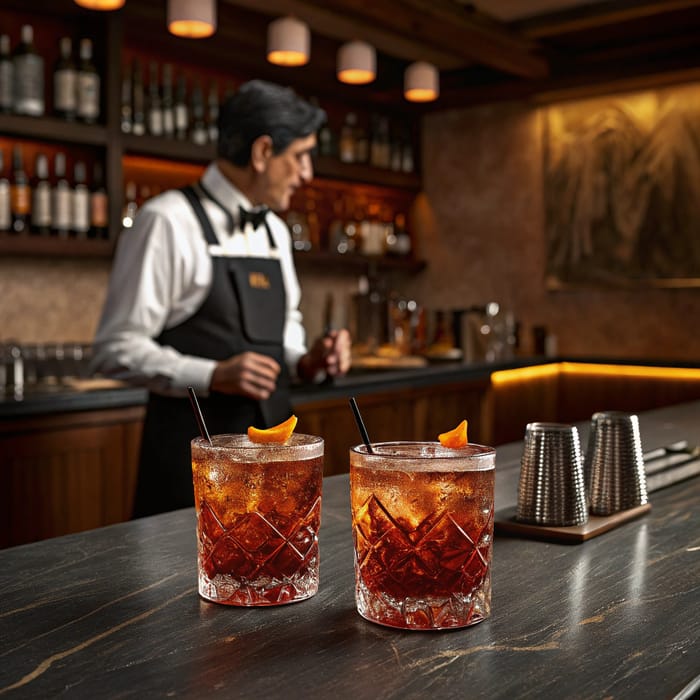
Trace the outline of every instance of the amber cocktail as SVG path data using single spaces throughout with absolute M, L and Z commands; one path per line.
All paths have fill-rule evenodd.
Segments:
M 319 576 L 318 535 L 320 524 L 324 442 L 320 437 L 294 433 L 285 444 L 255 444 L 244 435 L 212 435 L 212 446 L 203 438 L 194 439 L 191 444 L 194 489 L 197 518 L 199 595 L 208 600 L 229 605 L 250 606 L 280 605 L 305 599 L 317 593 Z
M 353 531 L 355 550 L 356 600 L 358 612 L 368 620 L 388 626 L 406 629 L 431 630 L 461 627 L 477 623 L 490 615 L 491 579 L 490 570 L 493 538 L 495 453 L 494 448 L 473 444 L 455 449 L 428 442 L 372 443 L 374 454 L 369 454 L 366 445 L 355 446 L 350 452 L 350 478 Z

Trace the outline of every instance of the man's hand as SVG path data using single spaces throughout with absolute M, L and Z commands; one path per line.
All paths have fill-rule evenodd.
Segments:
M 349 332 L 345 329 L 330 331 L 324 336 L 316 340 L 310 351 L 300 359 L 298 366 L 299 376 L 303 379 L 312 380 L 319 371 L 324 371 L 330 376 L 344 375 L 351 368 L 351 340 Z
M 256 400 L 266 400 L 275 389 L 278 376 L 280 372 L 280 366 L 274 359 L 268 356 L 254 352 L 245 352 L 222 361 L 217 364 L 211 379 L 210 389 L 221 393 L 232 394 L 240 394 Z

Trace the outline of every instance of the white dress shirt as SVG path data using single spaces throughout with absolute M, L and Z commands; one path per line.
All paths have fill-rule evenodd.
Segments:
M 208 246 L 192 208 L 180 191 L 172 190 L 151 199 L 139 210 L 132 228 L 124 230 L 119 238 L 103 312 L 94 341 L 92 368 L 103 375 L 122 380 L 158 393 L 174 396 L 186 395 L 188 385 L 203 394 L 207 393 L 216 361 L 180 353 L 171 347 L 159 345 L 154 339 L 164 330 L 178 325 L 197 311 L 209 293 L 213 276 L 211 254 L 219 256 L 279 258 L 286 292 L 286 319 L 284 331 L 285 358 L 292 376 L 296 376 L 297 361 L 306 352 L 305 337 L 299 305 L 301 293 L 293 261 L 289 230 L 284 222 L 270 211 L 266 218 L 278 249 L 271 249 L 265 227 L 261 226 L 255 232 L 248 223 L 245 233 L 228 231 L 226 214 L 215 203 L 204 197 L 202 202 L 219 241 L 219 246 Z M 201 179 L 208 191 L 238 219 L 238 205 L 251 210 L 251 202 L 223 176 L 216 164 L 210 164 Z

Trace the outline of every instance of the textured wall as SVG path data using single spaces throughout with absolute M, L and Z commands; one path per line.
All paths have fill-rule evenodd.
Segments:
M 422 225 L 418 252 L 430 261 L 427 270 L 414 277 L 396 276 L 389 285 L 431 308 L 457 308 L 495 300 L 513 311 L 521 323 L 524 350 L 530 350 L 532 325 L 546 325 L 557 337 L 561 354 L 699 360 L 700 350 L 696 327 L 700 314 L 700 289 L 657 289 L 635 290 L 594 289 L 548 292 L 544 284 L 545 257 L 542 170 L 541 115 L 536 109 L 515 105 L 499 105 L 466 110 L 447 111 L 430 115 L 425 120 L 423 151 L 424 188 L 429 207 L 418 207 Z M 109 270 L 108 260 L 0 259 L 0 339 L 15 338 L 21 341 L 90 341 L 97 324 Z M 342 322 L 346 298 L 356 289 L 357 274 L 314 273 L 302 272 L 303 310 L 311 337 L 321 331 L 323 301 L 328 290 L 334 293 L 337 319 Z
M 541 111 L 519 105 L 499 105 L 466 110 L 445 111 L 428 116 L 424 125 L 423 171 L 426 194 L 433 212 L 422 243 L 422 254 L 431 261 L 427 270 L 403 286 L 403 291 L 431 308 L 456 308 L 495 300 L 513 311 L 521 323 L 524 350 L 531 349 L 531 326 L 544 325 L 557 336 L 559 352 L 568 355 L 600 355 L 635 358 L 700 359 L 697 323 L 700 318 L 700 288 L 627 290 L 596 288 L 552 292 L 545 289 L 545 243 L 542 177 Z
M 110 260 L 66 260 L 4 257 L 0 262 L 0 341 L 14 340 L 22 343 L 43 342 L 91 342 L 98 323 L 109 277 Z M 323 324 L 322 310 L 328 293 L 333 295 L 335 325 L 344 324 L 346 319 L 346 300 L 356 290 L 357 282 L 354 276 L 339 276 L 326 273 L 300 274 L 303 290 L 302 307 L 308 334 L 314 337 L 321 332 Z
M 22 258 L 4 257 L 0 261 L 0 341 L 13 339 L 23 343 L 32 342 L 90 342 L 96 328 L 106 289 L 110 266 L 109 260 L 69 260 L 50 258 Z

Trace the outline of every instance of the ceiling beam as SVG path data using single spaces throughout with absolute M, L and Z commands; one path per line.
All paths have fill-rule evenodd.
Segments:
M 549 69 L 546 60 L 535 53 L 532 40 L 521 40 L 496 21 L 489 25 L 475 20 L 473 15 L 457 4 L 438 0 L 394 0 L 390 2 L 377 2 L 373 0 L 305 0 L 314 5 L 322 4 L 342 16 L 353 16 L 372 26 L 379 26 L 388 31 L 393 31 L 412 38 L 420 46 L 441 47 L 468 62 L 482 64 L 516 76 L 528 78 L 541 78 L 547 76 Z
M 496 23 L 488 24 L 474 20 L 465 9 L 451 3 L 426 0 L 395 0 L 391 2 L 377 2 L 373 0 L 224 0 L 230 4 L 245 7 L 272 15 L 294 14 L 307 22 L 314 31 L 342 41 L 359 38 L 369 41 L 381 52 L 406 60 L 428 60 L 443 71 L 480 63 L 520 77 L 541 78 L 549 73 L 547 61 L 533 50 L 533 42 L 516 36 Z
M 700 7 L 700 0 L 651 0 L 647 2 L 636 0 L 615 0 L 617 1 L 581 7 L 552 14 L 545 17 L 526 20 L 516 25 L 523 35 L 535 39 L 541 39 L 581 31 L 598 29 L 640 19 L 648 19 L 678 11 Z
M 425 40 L 434 41 L 453 50 L 472 57 L 475 62 L 506 73 L 528 79 L 539 79 L 547 77 L 549 70 L 548 62 L 542 54 L 542 48 L 534 39 L 520 35 L 510 29 L 506 25 L 475 10 L 466 8 L 457 4 L 452 0 L 400 0 L 421 18 L 420 22 L 425 28 Z
M 361 38 L 372 44 L 380 51 L 388 55 L 405 60 L 424 60 L 432 63 L 442 70 L 448 70 L 465 67 L 471 62 L 463 57 L 455 56 L 453 52 L 427 45 L 422 45 L 410 36 L 404 36 L 400 32 L 375 26 L 355 17 L 341 15 L 324 7 L 312 5 L 302 0 L 222 0 L 228 5 L 242 7 L 274 17 L 288 15 L 293 15 L 305 21 L 314 32 L 339 41 L 345 41 Z

